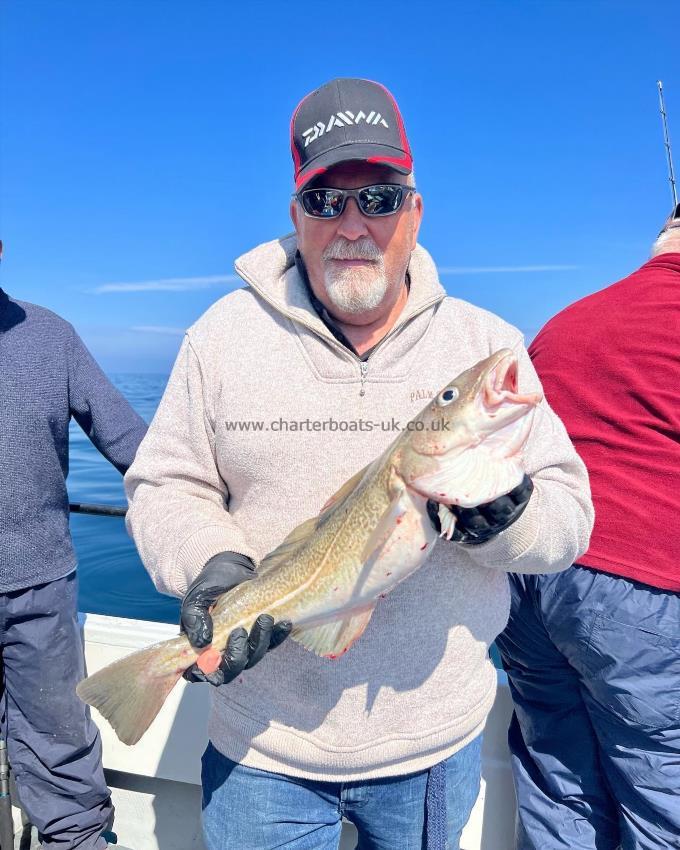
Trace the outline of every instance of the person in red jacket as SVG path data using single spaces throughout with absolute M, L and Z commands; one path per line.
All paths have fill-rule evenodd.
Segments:
M 498 643 L 515 705 L 509 738 L 518 803 L 517 850 L 650 850 L 680 846 L 680 204 L 656 240 L 651 259 L 630 276 L 567 307 L 544 326 L 529 350 L 550 404 L 562 420 L 588 469 L 596 515 L 589 550 L 569 570 L 552 575 L 511 575 L 511 618 Z

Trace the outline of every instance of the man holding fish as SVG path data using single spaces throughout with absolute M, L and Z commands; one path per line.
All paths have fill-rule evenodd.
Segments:
M 204 836 L 208 850 L 337 847 L 344 815 L 358 826 L 361 848 L 456 847 L 479 790 L 481 734 L 495 695 L 496 674 L 487 649 L 508 620 L 508 572 L 555 572 L 567 567 L 586 549 L 593 518 L 587 476 L 557 416 L 547 407 L 519 331 L 487 312 L 445 294 L 430 255 L 416 242 L 424 205 L 414 183 L 412 155 L 393 95 L 376 82 L 337 78 L 306 96 L 294 112 L 290 130 L 296 182 L 290 209 L 296 233 L 255 248 L 235 262 L 247 286 L 222 298 L 187 332 L 158 412 L 126 478 L 129 528 L 158 590 L 182 597 L 183 636 L 85 680 L 78 692 L 109 718 L 123 740 L 137 741 L 180 675 L 214 684 L 209 746 L 203 758 Z M 330 420 L 373 422 L 374 428 L 333 430 L 322 426 Z M 305 419 L 320 425 L 301 431 L 270 427 L 271 423 Z

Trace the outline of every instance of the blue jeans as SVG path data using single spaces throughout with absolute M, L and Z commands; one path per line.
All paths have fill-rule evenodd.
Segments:
M 497 641 L 508 676 L 515 707 L 509 738 L 518 803 L 517 850 L 663 850 L 680 847 L 680 595 L 577 565 L 555 575 L 511 575 L 511 613 L 507 628 Z
M 359 834 L 358 850 L 423 850 L 425 828 L 425 795 L 428 771 L 402 776 L 344 783 L 307 780 L 250 768 L 231 761 L 209 744 L 202 759 L 203 813 L 203 834 L 207 850 L 273 850 L 284 847 L 288 850 L 338 850 L 343 816 L 355 825 Z M 460 837 L 477 797 L 480 782 L 481 740 L 480 736 L 445 761 L 448 840 L 446 846 L 436 850 L 458 850 Z

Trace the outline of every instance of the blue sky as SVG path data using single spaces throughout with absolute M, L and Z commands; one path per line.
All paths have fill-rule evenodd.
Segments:
M 392 90 L 403 112 L 426 210 L 419 241 L 432 253 L 448 291 L 497 312 L 531 336 L 556 310 L 640 266 L 670 206 L 655 82 L 661 77 L 680 168 L 680 3 L 621 0 L 443 2 L 239 3 L 199 0 L 3 0 L 1 16 L 0 73 L 2 120 L 0 229 L 5 248 L 0 283 L 12 296 L 43 304 L 71 320 L 107 371 L 168 371 L 185 328 L 232 286 L 233 258 L 257 244 L 288 232 L 291 167 L 288 136 L 290 114 L 303 95 L 334 76 L 361 76 L 379 80 Z

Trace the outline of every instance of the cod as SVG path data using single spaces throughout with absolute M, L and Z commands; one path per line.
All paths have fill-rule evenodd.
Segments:
M 311 651 L 333 660 L 343 654 L 361 637 L 379 600 L 424 563 L 439 537 L 427 514 L 428 499 L 438 501 L 442 535 L 450 539 L 455 527 L 455 516 L 447 506 L 475 507 L 507 493 L 523 480 L 522 452 L 541 393 L 519 394 L 517 356 L 509 349 L 500 350 L 456 377 L 407 425 L 381 455 L 347 481 L 326 503 L 318 515 L 297 526 L 259 565 L 256 578 L 241 584 L 218 599 L 212 612 L 214 626 L 212 646 L 197 652 L 184 635 L 145 648 L 104 668 L 80 682 L 76 693 L 108 720 L 122 743 L 135 744 L 144 734 L 185 669 L 222 651 L 233 628 L 250 629 L 261 612 L 293 623 L 291 638 Z

